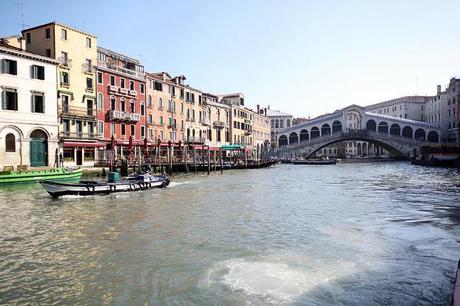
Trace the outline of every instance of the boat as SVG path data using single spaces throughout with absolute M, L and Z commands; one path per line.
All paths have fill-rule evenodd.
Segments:
M 297 165 L 334 165 L 336 164 L 336 160 L 335 159 L 332 159 L 328 160 L 292 160 L 292 164 Z
M 411 161 L 411 164 L 415 165 L 437 167 L 449 167 L 460 168 L 460 145 L 453 143 L 449 143 L 445 144 L 436 144 L 421 146 L 418 147 Z
M 138 174 L 127 177 L 115 182 L 93 181 L 81 181 L 78 183 L 69 183 L 50 180 L 44 180 L 40 182 L 43 188 L 54 198 L 66 195 L 77 195 L 81 196 L 96 195 L 104 195 L 119 192 L 125 192 L 136 191 L 154 188 L 163 188 L 168 186 L 170 182 L 168 176 L 145 174 Z
M 0 172 L 0 184 L 17 183 L 37 182 L 41 180 L 78 180 L 81 176 L 83 172 L 83 169 L 65 168 L 55 168 L 51 169 L 36 170 L 14 171 L 6 171 Z

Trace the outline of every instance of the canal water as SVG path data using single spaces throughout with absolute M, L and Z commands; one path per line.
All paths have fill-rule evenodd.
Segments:
M 268 169 L 227 171 L 223 175 L 219 173 L 175 176 L 170 188 L 109 196 L 75 197 L 53 200 L 37 185 L 10 186 L 0 189 L 0 304 L 224 305 L 449 305 L 455 268 L 460 255 L 460 178 L 458 170 L 427 168 L 397 162 L 392 163 L 342 164 L 331 166 L 308 166 L 278 165 Z

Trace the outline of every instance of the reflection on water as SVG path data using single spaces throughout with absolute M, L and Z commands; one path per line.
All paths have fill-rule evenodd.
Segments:
M 173 178 L 170 188 L 107 196 L 73 197 L 53 200 L 37 185 L 8 186 L 0 190 L 0 303 L 69 304 L 136 304 L 257 305 L 276 304 L 389 305 L 449 304 L 452 286 L 453 272 L 460 255 L 460 181 L 457 171 L 410 166 L 404 162 L 383 164 L 341 164 L 334 166 L 303 166 L 281 165 L 269 169 L 227 172 L 223 175 L 181 175 Z

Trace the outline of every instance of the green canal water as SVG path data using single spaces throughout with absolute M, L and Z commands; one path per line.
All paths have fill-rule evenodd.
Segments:
M 38 185 L 7 186 L 0 189 L 0 304 L 224 305 L 449 305 L 455 268 L 460 255 L 460 175 L 456 170 L 426 168 L 396 163 L 340 164 L 333 166 L 308 166 L 278 165 L 268 169 L 229 171 L 223 173 L 177 175 L 168 189 L 92 197 L 70 197 L 53 201 Z

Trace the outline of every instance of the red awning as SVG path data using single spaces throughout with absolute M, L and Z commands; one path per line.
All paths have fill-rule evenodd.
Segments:
M 64 147 L 104 147 L 107 145 L 103 143 L 95 143 L 77 142 L 64 142 Z

